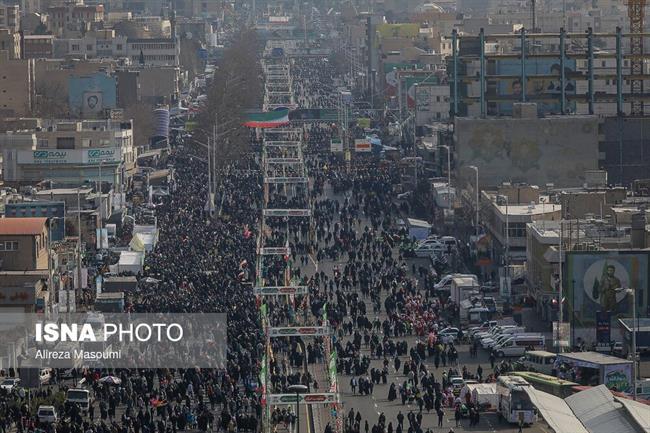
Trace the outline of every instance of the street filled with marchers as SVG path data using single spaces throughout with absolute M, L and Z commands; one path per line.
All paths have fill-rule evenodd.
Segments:
M 131 154 L 104 180 L 105 160 L 83 152 L 68 160 L 65 151 L 79 150 L 62 135 L 82 125 L 39 123 L 34 129 L 34 146 L 4 151 L 21 140 L 0 135 L 4 173 L 40 173 L 37 185 L 26 190 L 23 180 L 2 189 L 5 207 L 48 201 L 49 215 L 12 224 L 7 215 L 0 219 L 0 278 L 12 279 L 10 296 L 0 280 L 0 329 L 11 343 L 0 349 L 0 433 L 453 433 L 457 432 L 606 433 L 650 432 L 647 416 L 650 398 L 648 300 L 638 288 L 650 280 L 645 208 L 633 209 L 634 192 L 607 184 L 607 172 L 587 164 L 548 171 L 535 137 L 541 126 L 484 130 L 463 121 L 553 121 L 581 108 L 573 99 L 576 43 L 567 51 L 563 26 L 558 38 L 564 53 L 548 74 L 561 74 L 542 86 L 550 94 L 530 103 L 521 81 L 509 83 L 517 105 L 501 94 L 497 102 L 484 100 L 500 87 L 485 77 L 486 60 L 497 73 L 535 74 L 524 63 L 548 46 L 527 47 L 525 28 L 520 30 L 522 52 L 502 56 L 522 63 L 499 63 L 507 44 L 486 45 L 486 29 L 468 43 L 460 1 L 417 6 L 427 24 L 402 23 L 356 5 L 254 3 L 224 5 L 207 42 L 191 21 L 176 21 L 176 2 L 161 7 L 161 20 L 171 22 L 170 38 L 188 55 L 178 67 L 175 95 L 154 98 L 158 117 L 138 119 L 149 126 L 145 146 Z M 44 336 L 41 324 L 34 339 L 13 322 L 31 275 L 38 275 L 37 294 L 25 311 L 40 320 L 67 321 L 71 312 L 89 313 L 89 320 L 118 312 L 134 322 L 141 313 L 187 314 L 194 328 L 207 313 L 221 313 L 226 327 L 224 345 L 214 338 L 210 323 L 186 340 L 146 359 L 146 344 L 128 352 L 137 368 L 116 368 L 110 362 L 81 360 L 70 368 L 30 363 L 34 346 Z M 124 116 L 94 108 L 104 93 L 103 75 L 84 91 L 79 117 Z M 35 269 L 4 269 L 6 253 L 21 251 L 25 237 L 31 250 L 46 250 L 46 260 L 34 254 Z M 443 17 L 452 18 L 450 46 L 431 48 L 428 28 Z M 134 56 L 144 77 L 149 61 L 163 62 L 167 56 L 143 50 Z M 502 149 L 495 144 L 525 128 L 523 151 L 513 139 Z M 469 76 L 458 73 L 476 69 L 482 94 L 473 97 Z M 89 124 L 87 129 L 120 136 L 112 119 L 101 126 Z M 75 184 L 61 180 L 74 168 L 89 167 Z M 59 333 L 46 333 L 52 348 L 67 348 Z M 61 237 L 53 242 L 52 220 L 64 220 Z M 583 134 L 608 128 L 590 123 L 574 127 Z M 455 66 L 419 63 L 437 55 Z M 128 107 L 130 117 L 139 116 L 139 94 Z M 70 80 L 70 102 L 78 98 L 77 77 Z M 94 346 L 103 354 L 114 348 L 106 338 Z M 132 121 L 120 123 L 120 130 L 145 130 Z M 197 366 L 199 359 L 214 361 L 224 355 L 222 365 Z M 171 360 L 157 368 L 146 365 L 145 359 Z M 583 188 L 567 181 L 580 169 Z M 589 39 L 589 71 L 593 76 L 593 41 Z M 499 41 L 500 27 L 489 28 L 489 36 Z M 619 218 L 615 230 L 602 228 L 613 218 Z M 47 180 L 38 167 L 52 163 Z M 596 192 L 600 201 L 587 204 L 587 195 Z M 526 172 L 546 188 L 527 183 Z M 44 138 L 36 134 L 45 131 L 63 134 Z M 35 150 L 56 143 L 54 152 Z M 411 47 L 421 57 L 409 59 Z M 498 26 L 488 18 L 481 26 Z M 564 52 L 572 52 L 570 69 Z M 115 96 L 128 100 L 128 90 Z

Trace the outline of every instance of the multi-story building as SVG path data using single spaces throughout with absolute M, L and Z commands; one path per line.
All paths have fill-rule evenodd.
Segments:
M 54 35 L 23 35 L 23 59 L 48 59 L 53 57 L 54 47 Z
M 179 65 L 180 47 L 177 40 L 164 38 L 153 38 L 151 39 L 128 39 L 128 43 L 127 54 L 133 64 L 157 66 L 175 66 Z
M 60 40 L 57 46 L 57 54 L 64 57 L 91 59 L 109 58 L 116 59 L 128 59 L 128 63 L 132 65 L 149 66 L 175 66 L 179 65 L 180 47 L 176 39 L 164 38 L 151 38 L 135 39 L 122 36 L 116 36 L 114 30 L 103 30 L 89 33 L 83 37 Z
M 73 1 L 59 6 L 51 6 L 47 10 L 49 16 L 48 25 L 48 29 L 54 33 L 57 37 L 77 37 L 94 28 L 104 20 L 104 9 L 103 5 L 87 5 Z
M 47 218 L 41 217 L 35 218 L 0 218 L 0 268 L 4 271 L 15 271 L 38 270 L 47 269 L 48 265 L 48 235 Z
M 495 264 L 501 264 L 506 262 L 506 252 L 510 264 L 523 263 L 526 259 L 526 250 L 527 242 L 526 225 L 534 221 L 549 220 L 553 221 L 561 219 L 561 206 L 557 204 L 547 204 L 548 197 L 540 196 L 538 188 L 533 186 L 506 185 L 493 192 L 481 191 L 481 202 L 482 214 L 481 218 L 492 240 L 491 256 L 491 262 Z
M 0 51 L 7 51 L 7 58 L 11 60 L 21 59 L 21 54 L 20 33 L 13 33 L 7 29 L 0 29 Z M 4 57 L 0 57 L 1 62 Z
M 0 29 L 7 29 L 14 33 L 18 33 L 20 30 L 20 7 L 17 5 L 8 5 L 0 4 Z
M 64 40 L 63 55 L 66 57 L 90 59 L 99 58 L 123 58 L 127 57 L 127 38 L 123 36 L 116 36 L 114 30 L 100 30 L 102 31 L 91 32 L 80 38 L 73 38 Z
M 6 117 L 21 116 L 29 115 L 35 104 L 35 73 L 34 60 L 10 60 L 7 51 L 0 51 L 0 116 Z
M 34 119 L 32 130 L 20 130 L 0 135 L 0 146 L 3 150 L 3 173 L 5 183 L 16 184 L 29 184 L 48 179 L 60 186 L 75 186 L 85 181 L 109 183 L 118 190 L 125 185 L 135 166 L 136 152 L 133 142 L 132 121 L 91 120 L 79 121 L 40 121 Z

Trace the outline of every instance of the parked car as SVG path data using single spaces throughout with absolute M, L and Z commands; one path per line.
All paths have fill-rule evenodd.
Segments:
M 485 306 L 488 310 L 489 312 L 494 313 L 497 311 L 497 306 L 495 298 L 490 296 L 485 296 L 487 297 L 483 297 L 483 302 Z
M 39 423 L 56 423 L 58 420 L 58 415 L 56 411 L 54 406 L 42 405 L 38 407 L 37 415 Z
M 465 382 L 463 378 L 459 376 L 454 376 L 450 377 L 449 381 L 452 387 L 452 391 L 455 396 L 459 396 L 461 389 L 465 386 Z
M 448 327 L 438 332 L 438 336 L 443 343 L 447 343 L 456 341 L 458 338 L 459 332 L 460 332 L 458 328 L 450 327 Z
M 446 252 L 446 247 L 442 244 L 438 242 L 434 241 L 429 242 L 421 243 L 416 246 L 414 250 L 414 254 L 418 257 L 430 257 L 433 255 L 437 255 L 442 254 Z
M 0 384 L 0 388 L 9 392 L 14 391 L 12 390 L 17 389 L 21 381 L 20 378 L 7 378 L 1 381 Z

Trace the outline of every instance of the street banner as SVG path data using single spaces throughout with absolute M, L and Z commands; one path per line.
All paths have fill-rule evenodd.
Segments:
M 330 151 L 333 153 L 338 153 L 343 152 L 343 144 L 341 139 L 331 139 L 330 147 Z
M 289 255 L 291 250 L 287 247 L 262 247 L 264 248 L 260 248 L 259 253 L 261 255 Z
M 303 162 L 301 158 L 267 158 L 266 161 L 269 164 L 286 164 L 299 163 Z
M 372 147 L 369 139 L 365 138 L 363 139 L 355 139 L 355 152 L 360 153 L 366 153 L 371 152 Z
M 608 311 L 596 311 L 596 339 L 598 343 L 605 343 L 609 344 L 611 339 L 611 313 Z
M 311 209 L 263 209 L 263 217 L 309 217 L 311 214 Z
M 268 395 L 268 404 L 272 405 L 293 403 L 310 404 L 321 404 L 338 403 L 338 395 L 335 393 L 312 393 L 310 394 L 272 394 Z
M 307 183 L 308 180 L 307 177 L 264 177 L 264 182 L 268 184 L 274 183 L 275 184 L 290 184 Z
M 269 286 L 267 287 L 254 287 L 254 294 L 263 296 L 268 295 L 288 295 L 305 294 L 309 292 L 307 286 Z
M 323 326 L 315 326 L 313 327 L 273 327 L 269 328 L 269 335 L 272 337 L 295 336 L 323 336 L 330 335 L 331 331 L 329 327 Z

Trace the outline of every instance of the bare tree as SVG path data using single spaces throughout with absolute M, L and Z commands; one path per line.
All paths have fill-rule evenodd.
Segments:
M 33 116 L 48 118 L 60 118 L 67 117 L 69 113 L 68 96 L 61 84 L 52 81 L 40 80 L 36 87 L 36 104 L 32 112 Z
M 216 144 L 219 157 L 215 164 L 222 166 L 233 160 L 237 159 L 247 150 L 249 139 L 248 131 L 243 125 L 246 109 L 260 107 L 262 95 L 261 67 L 257 56 L 259 49 L 255 33 L 247 28 L 238 33 L 226 51 L 214 75 L 211 86 L 208 90 L 208 100 L 199 118 L 200 130 L 211 131 L 216 121 L 219 126 L 219 137 Z M 203 141 L 208 137 L 198 137 Z M 199 131 L 199 135 L 206 134 Z

